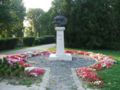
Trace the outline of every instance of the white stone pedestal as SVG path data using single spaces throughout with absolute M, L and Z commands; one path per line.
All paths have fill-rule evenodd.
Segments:
M 61 55 L 57 56 L 56 54 L 51 54 L 49 58 L 49 60 L 64 61 L 71 61 L 72 59 L 72 58 L 71 54 L 66 54 L 59 56 Z
M 57 38 L 56 40 L 57 44 L 56 49 L 56 54 L 52 54 L 49 56 L 49 60 L 60 60 L 71 61 L 72 59 L 72 55 L 70 54 L 66 54 L 64 51 L 64 33 L 65 27 L 55 27 L 56 32 L 57 36 L 56 34 Z

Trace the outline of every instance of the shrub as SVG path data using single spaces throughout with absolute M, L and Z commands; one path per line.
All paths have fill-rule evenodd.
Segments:
M 17 44 L 17 47 L 23 47 L 24 46 L 23 43 L 23 38 L 19 37 L 21 38 L 18 38 L 19 40 Z
M 120 50 L 120 42 L 105 42 L 104 45 L 105 48 L 107 49 Z
M 23 41 L 24 46 L 32 46 L 34 44 L 35 38 L 36 37 L 25 37 L 24 36 Z
M 39 37 L 35 39 L 35 43 L 33 44 L 37 45 L 46 44 L 54 43 L 55 41 L 55 37 L 52 35 L 47 35 L 45 36 Z
M 19 76 L 24 73 L 24 67 L 21 66 L 17 63 L 13 65 L 9 64 L 8 60 L 4 58 L 5 59 L 0 59 L 0 73 L 1 71 L 0 76 Z
M 18 42 L 18 38 L 11 38 L 7 39 L 0 39 L 0 50 L 4 50 L 11 49 L 15 48 Z

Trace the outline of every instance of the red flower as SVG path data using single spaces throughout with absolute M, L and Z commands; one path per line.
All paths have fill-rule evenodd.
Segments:
M 28 75 L 33 76 L 39 76 L 44 74 L 45 72 L 45 70 L 41 68 L 37 67 L 29 67 L 25 68 L 25 70 L 26 71 Z
M 75 54 L 73 53 L 76 53 L 72 50 L 66 50 L 65 53 Z
M 96 63 L 98 64 L 94 64 L 94 65 L 90 67 L 97 70 L 101 70 L 103 67 L 102 68 L 102 63 Z
M 20 61 L 19 64 L 20 65 L 24 67 L 30 67 L 31 65 L 30 64 L 26 64 L 24 61 Z
M 96 73 L 93 69 L 86 67 L 87 68 L 84 67 L 82 68 L 80 68 L 76 70 L 78 76 L 90 82 L 97 81 L 97 80 L 101 80 L 100 77 L 98 77 Z
M 87 55 L 88 57 L 89 53 L 84 51 L 79 51 L 78 54 L 83 55 Z
M 33 74 L 37 74 L 37 76 L 42 75 L 46 72 L 45 71 L 44 69 L 37 68 L 32 70 L 28 73 L 32 75 Z

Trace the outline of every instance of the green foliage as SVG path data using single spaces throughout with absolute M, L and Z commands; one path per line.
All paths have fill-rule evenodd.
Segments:
M 24 39 L 23 37 L 23 42 L 24 46 L 33 46 L 35 39 L 35 37 L 25 37 Z
M 120 82 L 120 77 L 118 73 L 120 73 L 120 68 L 119 70 L 120 66 L 120 62 L 117 63 L 117 64 L 112 67 L 112 68 L 107 70 L 103 70 L 97 73 L 100 75 L 104 82 L 104 87 L 100 90 L 119 90 L 120 88 L 119 84 Z
M 41 26 L 42 28 L 41 23 L 41 17 L 44 13 L 45 12 L 41 9 L 30 9 L 28 13 L 27 12 L 27 17 L 30 22 L 32 26 L 32 30 L 34 30 L 34 35 L 35 37 L 39 37 L 41 33 Z
M 104 42 L 104 48 L 109 49 L 120 50 L 120 42 Z
M 13 49 L 17 47 L 19 47 L 23 46 L 21 47 L 26 46 L 31 46 L 35 45 L 48 44 L 56 42 L 55 41 L 55 37 L 52 35 L 44 35 L 46 36 L 36 37 L 38 38 L 33 37 L 29 37 L 19 38 L 12 38 L 0 39 L 0 50 L 6 50 Z
M 7 3 L 10 3 L 10 0 L 0 0 L 0 33 L 2 29 L 3 31 L 6 27 L 7 29 L 9 25 L 10 22 L 11 24 L 11 19 L 12 19 L 9 11 L 10 9 L 10 5 Z
M 50 10 L 41 16 L 41 27 L 42 25 L 41 30 L 41 34 L 44 35 L 55 35 L 55 33 L 53 21 L 53 16 L 55 15 L 51 15 L 51 13 L 53 10 L 52 9 Z
M 120 23 L 120 1 L 118 0 L 54 0 L 52 6 L 50 10 L 45 14 L 47 16 L 43 16 L 42 21 L 43 30 L 45 30 L 47 34 L 49 31 L 53 34 L 55 34 L 53 24 L 48 24 L 51 23 L 53 20 L 54 16 L 56 16 L 58 11 L 60 10 L 64 16 L 65 15 L 68 19 L 68 23 L 66 27 L 67 30 L 65 30 L 65 42 L 66 46 L 70 47 L 81 48 L 100 49 L 106 48 L 109 49 L 119 49 L 118 44 L 119 46 L 120 38 L 120 34 L 119 36 L 120 31 L 120 27 L 119 29 Z M 108 42 L 113 42 L 108 44 L 105 43 Z M 49 30 L 50 28 L 51 30 L 51 31 Z M 116 43 L 117 41 L 117 45 Z M 113 46 L 114 44 L 114 48 Z
M 45 35 L 47 36 L 42 36 L 38 38 L 35 39 L 35 43 L 33 44 L 37 45 L 46 44 L 54 43 L 55 41 L 55 37 L 52 35 Z
M 23 22 L 25 14 L 25 9 L 23 5 L 22 0 L 0 0 L 0 4 L 1 2 L 0 7 L 0 38 L 3 37 L 7 37 L 5 38 L 9 37 L 13 37 L 13 35 L 16 36 L 21 37 L 23 35 L 22 32 L 23 26 Z
M 18 42 L 18 38 L 9 38 L 7 39 L 0 39 L 0 50 L 6 50 L 15 48 Z
M 55 41 L 55 37 L 52 35 L 45 35 L 47 36 L 36 37 L 38 38 L 32 37 L 27 37 L 23 38 L 23 42 L 24 46 L 30 46 L 37 45 L 48 44 L 56 42 Z
M 17 63 L 13 65 L 9 64 L 7 60 L 4 58 L 5 59 L 0 59 L 0 73 L 1 71 L 0 76 L 5 76 L 3 77 L 8 76 L 10 77 L 11 76 L 19 76 L 24 73 L 24 67 L 21 66 Z

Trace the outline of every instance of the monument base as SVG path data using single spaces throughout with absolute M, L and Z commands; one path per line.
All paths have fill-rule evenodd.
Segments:
M 64 61 L 72 61 L 72 55 L 70 54 L 66 54 L 60 55 L 52 54 L 49 56 L 49 60 L 54 60 L 58 61 L 56 60 L 61 61 L 59 60 Z

